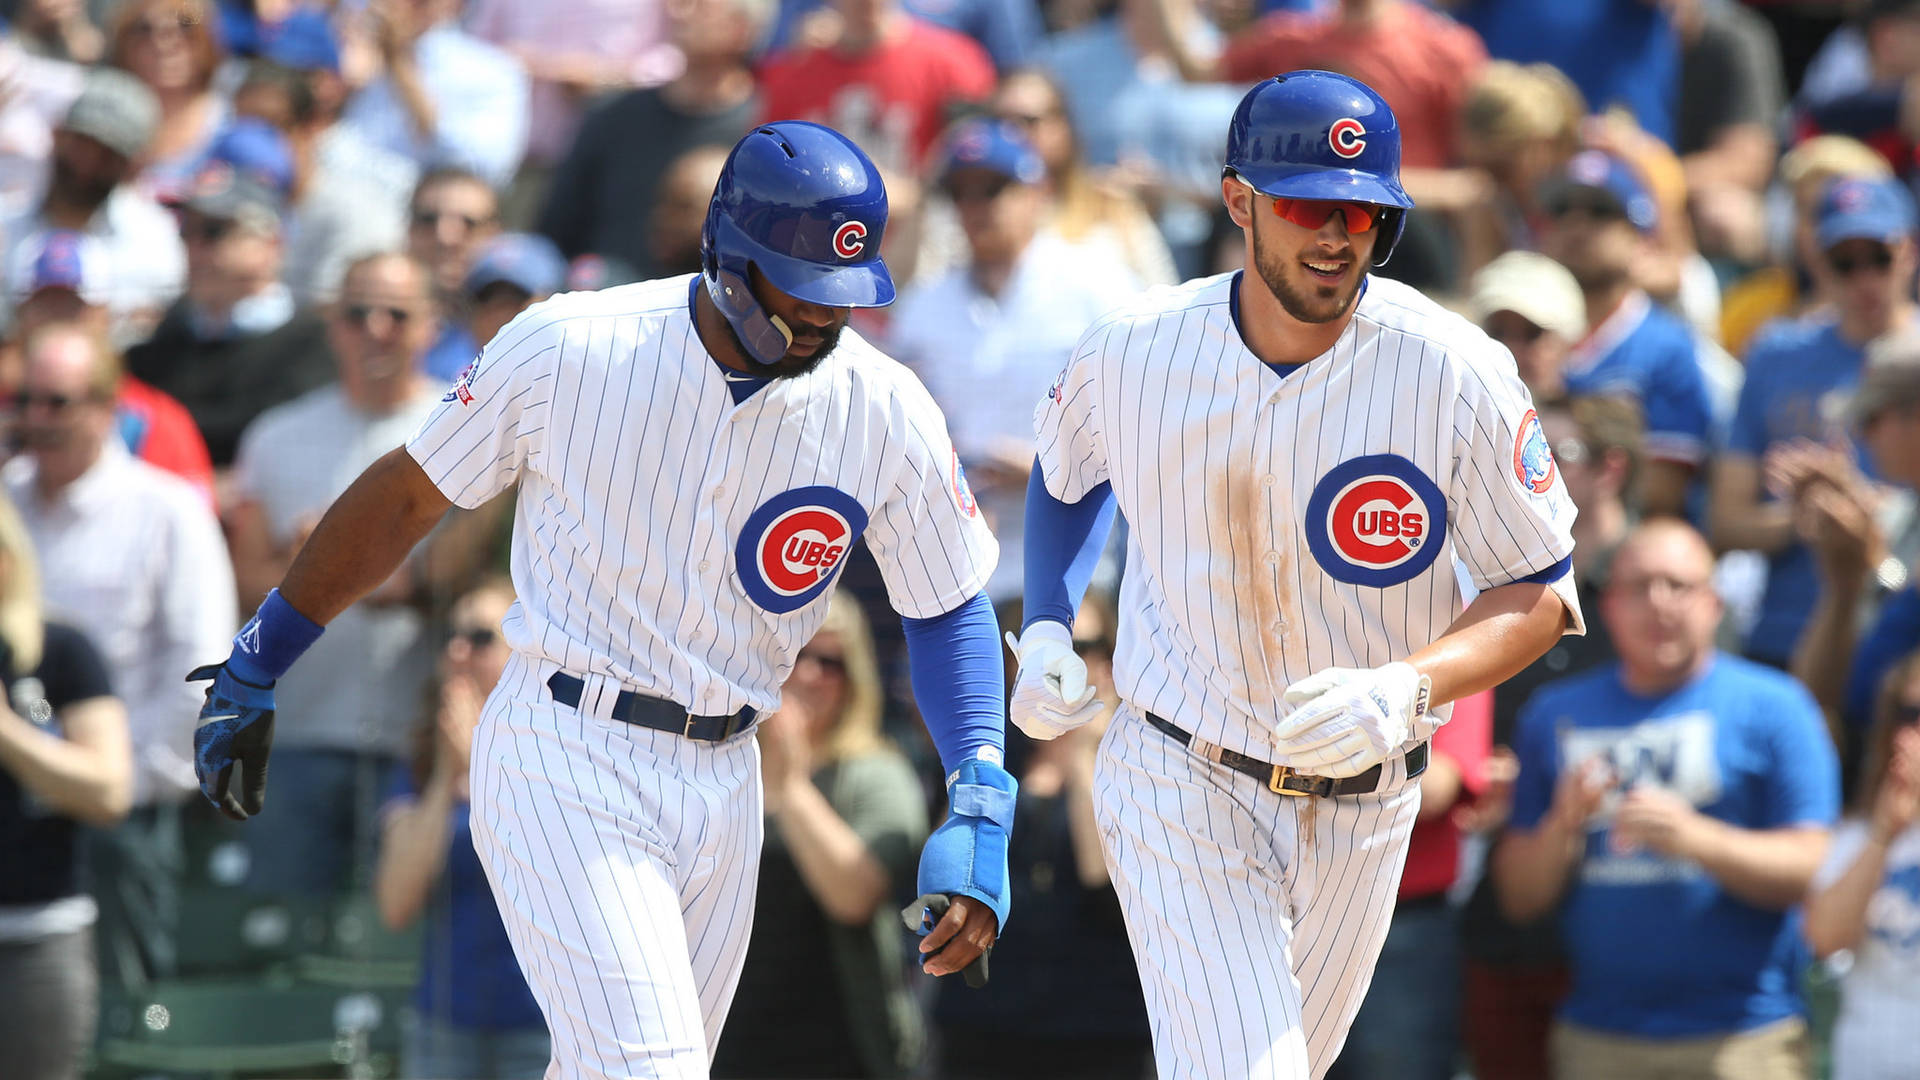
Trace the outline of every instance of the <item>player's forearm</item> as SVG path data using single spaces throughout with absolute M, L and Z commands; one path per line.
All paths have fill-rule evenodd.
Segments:
M 1551 648 L 1566 629 L 1568 612 L 1565 603 L 1545 584 L 1526 582 L 1495 587 L 1480 594 L 1440 637 L 1407 658 L 1407 662 L 1431 680 L 1431 704 L 1436 706 L 1486 690 L 1511 678 Z
M 1515 923 L 1527 924 L 1549 913 L 1559 901 L 1585 845 L 1585 830 L 1566 828 L 1548 819 L 1532 830 L 1510 830 L 1496 845 L 1493 860 L 1496 890 L 1503 913 Z
M 282 597 L 305 617 L 323 626 L 388 579 L 418 542 L 427 535 L 451 506 L 404 448 L 396 448 L 367 469 L 329 509 L 279 585 Z
M 1696 861 L 1729 893 L 1748 904 L 1772 910 L 1785 910 L 1801 902 L 1824 857 L 1829 837 L 1827 829 L 1809 826 L 1764 830 L 1748 830 L 1710 818 L 1702 823 L 1710 835 L 1693 849 Z
M 784 793 L 775 819 L 804 882 L 829 917 L 844 925 L 855 926 L 866 924 L 887 894 L 890 883 L 884 867 L 813 783 L 804 779 L 791 784 Z
M 1805 907 L 1805 936 L 1816 956 L 1823 959 L 1834 953 L 1857 945 L 1864 934 L 1868 907 L 1885 873 L 1888 844 L 1884 839 L 1870 837 L 1852 863 L 1838 879 L 1808 896 Z

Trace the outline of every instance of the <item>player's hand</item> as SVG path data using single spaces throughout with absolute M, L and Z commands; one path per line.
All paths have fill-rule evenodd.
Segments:
M 937 976 L 965 969 L 979 961 L 977 985 L 985 983 L 985 953 L 1005 925 L 1010 903 L 1008 843 L 1019 788 L 1015 779 L 995 762 L 974 758 L 963 761 L 948 780 L 949 815 L 927 840 L 921 856 L 916 888 L 922 897 L 902 913 L 907 926 L 923 936 L 920 950 L 924 969 Z M 951 900 L 944 912 L 932 910 Z
M 1096 719 L 1103 708 L 1088 680 L 1086 665 L 1073 649 L 1071 633 L 1065 625 L 1051 620 L 1040 620 L 1027 627 L 1018 639 L 1009 631 L 1005 641 L 1018 659 L 1018 672 L 1009 708 L 1010 720 L 1024 733 L 1035 740 L 1048 741 Z
M 201 791 L 225 816 L 240 822 L 262 811 L 275 712 L 272 683 L 258 684 L 237 676 L 229 663 L 198 667 L 187 675 L 187 681 L 211 680 L 194 734 L 195 768 Z M 238 798 L 231 788 L 236 764 L 241 768 Z
M 966 896 L 949 897 L 943 894 L 929 894 L 919 898 L 902 911 L 902 916 L 909 929 L 923 936 L 919 949 L 924 970 L 937 977 L 962 972 L 968 985 L 976 989 L 984 987 L 988 980 L 988 960 L 998 932 L 997 919 L 985 904 Z
M 1274 731 L 1274 745 L 1282 763 L 1307 773 L 1339 778 L 1355 776 L 1382 762 L 1404 744 L 1426 711 L 1428 681 L 1407 663 L 1397 662 L 1371 669 L 1327 668 L 1289 686 L 1282 700 L 1293 708 Z

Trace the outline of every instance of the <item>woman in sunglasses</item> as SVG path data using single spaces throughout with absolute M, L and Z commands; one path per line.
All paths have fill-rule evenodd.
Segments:
M 1897 667 L 1882 693 L 1853 814 L 1835 833 L 1826 863 L 1816 877 L 1806 905 L 1805 933 L 1816 954 L 1823 958 L 1850 949 L 1853 961 L 1842 978 L 1842 1002 L 1833 1037 L 1833 1080 L 1896 1080 L 1920 1075 L 1920 1041 L 1914 1037 L 1913 1020 L 1920 1015 L 1920 652 Z
M 421 979 L 413 1002 L 416 1011 L 403 1048 L 402 1075 L 467 1080 L 530 1080 L 544 1075 L 551 1051 L 546 1026 L 518 966 L 473 843 L 469 823 L 468 780 L 472 734 L 486 696 L 500 677 L 510 653 L 499 628 L 515 597 L 509 582 L 492 578 L 463 595 L 450 610 L 451 633 L 441 657 L 437 692 L 415 730 L 413 759 L 396 778 L 381 817 L 381 844 L 372 888 L 384 923 L 399 930 L 426 916 Z
M 924 791 L 906 759 L 882 736 L 882 688 L 868 623 L 851 595 L 835 597 L 818 632 L 801 650 L 782 692 L 782 707 L 758 726 L 766 816 L 758 905 L 743 973 L 710 1074 L 714 1077 L 898 1077 L 917 1064 L 924 1042 L 923 1020 L 905 985 L 898 909 L 912 894 L 916 859 L 928 831 Z

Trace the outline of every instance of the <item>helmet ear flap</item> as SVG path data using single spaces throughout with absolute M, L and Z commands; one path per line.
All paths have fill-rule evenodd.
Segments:
M 1379 233 L 1372 258 L 1372 265 L 1377 268 L 1387 262 L 1400 239 L 1406 225 L 1407 211 L 1396 207 L 1382 208 L 1377 228 Z
M 746 277 L 717 266 L 703 277 L 710 298 L 721 313 L 732 325 L 741 342 L 754 360 L 765 365 L 776 364 L 784 358 L 792 340 L 792 332 L 781 318 L 768 314 L 753 296 Z

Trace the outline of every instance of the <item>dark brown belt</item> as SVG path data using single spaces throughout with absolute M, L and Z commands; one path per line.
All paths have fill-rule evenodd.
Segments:
M 1275 793 L 1288 796 L 1315 796 L 1319 797 L 1367 794 L 1377 790 L 1384 772 L 1383 765 L 1377 765 L 1353 777 L 1337 778 L 1301 774 L 1288 766 L 1273 764 L 1224 748 L 1219 748 L 1216 760 L 1220 764 L 1261 780 Z M 1191 745 L 1193 734 L 1157 715 L 1147 711 L 1145 717 L 1149 724 L 1170 738 L 1184 745 Z M 1423 741 L 1405 754 L 1408 779 L 1418 777 L 1426 770 L 1429 759 L 1429 745 Z

